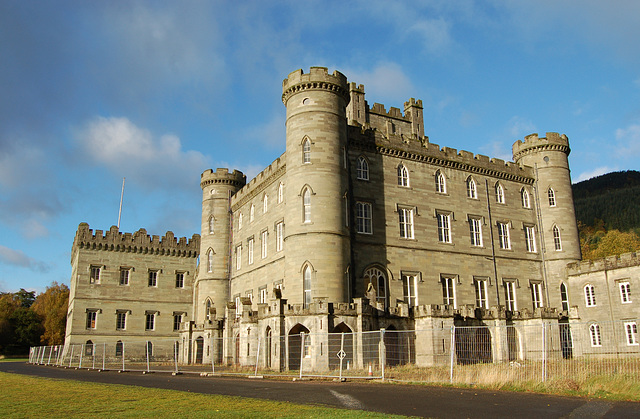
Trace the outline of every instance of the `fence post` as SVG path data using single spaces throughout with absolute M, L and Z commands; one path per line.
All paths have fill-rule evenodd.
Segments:
M 344 332 L 342 332 L 341 335 L 341 343 L 339 355 L 340 364 L 339 371 L 339 378 L 341 382 L 342 380 L 343 359 L 344 357 Z
M 546 329 L 544 321 L 542 323 L 542 382 L 546 382 L 546 369 L 547 353 L 546 355 L 547 350 L 546 333 Z
M 106 354 L 106 342 L 103 342 L 103 365 L 102 370 L 105 370 L 105 364 L 106 358 L 105 360 Z
M 256 358 L 256 364 L 255 369 L 254 376 L 257 376 L 257 374 L 259 359 L 260 349 L 261 337 L 258 337 L 257 349 Z
M 380 343 L 379 348 L 380 346 L 380 362 L 382 373 L 382 380 L 384 381 L 385 377 L 386 355 L 386 346 L 384 338 L 385 336 L 385 330 L 386 329 L 382 328 L 379 335 Z
M 302 378 L 302 370 L 304 355 L 305 337 L 306 337 L 304 332 L 300 332 L 301 340 L 301 349 L 300 362 L 300 366 L 299 377 Z
M 150 369 L 149 364 L 149 356 L 150 358 L 149 349 L 149 341 L 146 341 L 145 346 L 146 361 L 147 367 L 147 371 L 145 372 L 149 373 Z
M 53 351 L 53 346 L 50 346 L 50 351 L 48 360 L 47 365 L 50 365 L 51 363 L 51 359 Z
M 450 383 L 453 383 L 454 361 L 455 355 L 455 326 L 454 324 L 451 328 L 450 350 Z

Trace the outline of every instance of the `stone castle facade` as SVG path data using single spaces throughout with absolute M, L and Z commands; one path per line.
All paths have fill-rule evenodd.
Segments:
M 364 332 L 383 328 L 388 331 L 446 328 L 468 325 L 521 326 L 548 322 L 558 325 L 560 333 L 592 307 L 578 307 L 584 286 L 603 270 L 582 264 L 568 165 L 569 145 L 567 136 L 548 132 L 544 138 L 533 134 L 513 145 L 513 163 L 433 144 L 425 135 L 422 102 L 412 98 L 404 104 L 404 110 L 366 102 L 364 86 L 348 82 L 344 74 L 313 66 L 308 74 L 298 69 L 283 81 L 282 100 L 286 108 L 286 151 L 248 183 L 242 172 L 223 169 L 205 171 L 201 176 L 202 200 L 201 235 L 175 243 L 179 256 L 166 251 L 93 250 L 96 241 L 125 240 L 118 229 L 92 237 L 87 225 L 81 224 L 74 244 L 69 339 L 84 340 L 90 320 L 81 313 L 97 306 L 100 298 L 124 298 L 116 281 L 112 289 L 90 283 L 94 266 L 104 266 L 109 273 L 136 265 L 136 276 L 159 268 L 163 275 L 185 274 L 185 287 L 176 291 L 168 279 L 165 291 L 142 288 L 129 300 L 138 316 L 155 309 L 174 317 L 175 328 L 166 332 L 180 341 L 180 358 L 185 362 L 243 363 L 243 352 L 230 342 L 259 335 L 267 345 L 264 363 L 274 369 L 299 368 L 299 357 L 275 344 L 303 333 L 311 334 L 308 368 L 329 368 L 332 361 L 325 355 L 333 332 Z M 416 340 L 413 361 L 423 365 L 438 363 L 440 341 Z M 501 337 L 493 335 L 493 360 L 513 359 Z M 166 301 L 167 307 L 147 308 L 144 295 Z M 126 240 L 150 241 L 143 230 Z M 117 314 L 121 302 L 98 308 Z M 227 343 L 204 350 L 213 337 Z M 626 267 L 636 273 L 640 263 L 628 262 Z M 140 330 L 125 330 L 132 335 L 147 336 Z M 615 315 L 624 317 L 631 305 Z M 112 327 L 114 337 L 123 332 Z M 293 339 L 286 348 L 297 347 Z M 603 316 L 592 313 L 595 322 Z M 182 315 L 176 326 L 176 312 Z

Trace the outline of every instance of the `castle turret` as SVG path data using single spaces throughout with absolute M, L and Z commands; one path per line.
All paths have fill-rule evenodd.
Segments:
M 566 264 L 581 260 L 581 252 L 577 224 L 574 207 L 568 158 L 570 151 L 567 135 L 550 132 L 544 138 L 539 138 L 537 133 L 526 136 L 524 141 L 518 141 L 514 143 L 512 148 L 514 161 L 520 165 L 533 167 L 536 178 L 535 190 L 538 213 L 539 230 L 542 236 L 549 306 L 561 307 L 560 288 L 560 283 L 565 276 Z
M 330 75 L 325 67 L 311 67 L 309 74 L 304 74 L 302 70 L 293 71 L 283 82 L 283 102 L 286 107 L 286 163 L 287 171 L 285 229 L 285 245 L 287 249 L 284 296 L 291 302 L 308 304 L 318 297 L 326 297 L 332 302 L 342 302 L 346 300 L 345 291 L 346 272 L 349 264 L 349 234 L 346 224 L 346 214 L 347 172 L 345 163 L 347 139 L 346 107 L 349 101 L 349 88 L 346 77 L 337 71 Z
M 200 262 L 194 294 L 195 321 L 201 324 L 207 320 L 223 319 L 229 292 L 230 227 L 231 219 L 229 204 L 230 197 L 246 184 L 246 177 L 242 172 L 235 170 L 231 173 L 226 169 L 219 168 L 214 172 L 209 169 L 201 174 L 201 186 L 203 193 L 202 206 Z M 211 314 L 215 309 L 215 317 Z

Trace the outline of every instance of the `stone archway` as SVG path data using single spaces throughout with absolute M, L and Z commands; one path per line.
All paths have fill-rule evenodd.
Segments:
M 288 370 L 299 370 L 301 366 L 301 358 L 303 354 L 301 335 L 302 333 L 306 334 L 305 339 L 309 339 L 308 335 L 309 331 L 306 327 L 299 323 L 289 330 L 287 342 L 288 350 Z
M 343 348 L 345 355 L 342 365 L 344 369 L 354 367 L 353 363 L 354 355 L 354 342 L 352 330 L 343 321 L 331 330 L 328 337 L 328 346 L 329 368 L 333 370 L 340 368 L 340 360 L 337 354 Z

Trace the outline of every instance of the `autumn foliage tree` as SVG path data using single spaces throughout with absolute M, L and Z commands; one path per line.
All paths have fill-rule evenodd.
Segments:
M 31 307 L 33 311 L 39 315 L 42 319 L 44 331 L 40 339 L 42 344 L 47 345 L 58 345 L 64 343 L 66 322 L 67 309 L 69 296 L 69 288 L 64 284 L 59 284 L 54 281 L 46 290 L 44 293 L 40 293 Z

